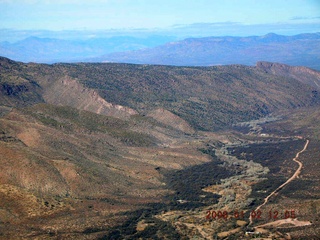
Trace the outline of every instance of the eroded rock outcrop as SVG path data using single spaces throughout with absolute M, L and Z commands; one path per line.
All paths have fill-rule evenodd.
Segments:
M 85 87 L 80 83 L 76 80 L 70 77 L 67 76 L 55 81 L 44 88 L 44 92 L 43 96 L 46 102 L 51 104 L 58 105 L 65 105 L 77 108 L 77 109 L 84 110 L 100 114 L 117 117 L 128 117 L 137 113 L 136 111 L 128 107 L 123 106 L 110 103 L 105 100 L 99 95 L 97 91 Z

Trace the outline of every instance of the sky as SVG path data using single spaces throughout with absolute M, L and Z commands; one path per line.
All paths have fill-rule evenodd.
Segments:
M 320 32 L 320 0 L 89 0 L 0 0 L 0 40 L 12 41 L 29 35 L 43 37 L 56 37 L 58 31 L 100 31 L 111 30 L 113 35 L 117 31 L 121 34 L 132 35 L 131 29 L 137 32 L 147 31 L 163 35 L 175 35 L 181 37 L 193 37 L 232 35 L 240 36 L 253 35 L 262 35 L 271 32 L 286 35 L 292 35 L 309 32 Z M 67 32 L 64 36 L 60 34 L 61 39 L 71 34 Z M 49 33 L 42 30 L 55 31 L 55 34 Z M 35 32 L 39 29 L 43 32 Z
M 198 23 L 238 23 L 247 25 L 256 24 L 293 23 L 311 23 L 320 21 L 320 0 L 89 0 L 17 0 L 0 0 L 0 28 L 9 28 L 23 30 L 34 30 L 38 29 L 53 30 L 80 30 L 87 29 L 91 30 L 112 29 L 145 28 L 167 28 L 176 25 L 184 25 Z

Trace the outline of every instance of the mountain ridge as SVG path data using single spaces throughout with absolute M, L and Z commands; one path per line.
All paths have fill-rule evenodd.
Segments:
M 303 83 L 307 83 L 307 84 L 316 88 L 320 88 L 320 72 L 306 67 L 299 66 L 295 66 L 293 67 L 285 64 L 266 62 L 264 62 L 260 61 L 262 62 L 257 62 L 256 66 L 261 69 L 267 72 L 277 75 L 285 76 L 289 76 L 294 78 Z
M 318 73 L 316 71 L 300 68 L 300 73 L 294 70 L 298 68 L 285 65 L 279 65 L 292 70 L 288 73 L 281 73 L 269 72 L 262 68 L 260 63 L 255 67 L 236 65 L 208 67 L 182 67 L 124 64 L 102 63 L 55 64 L 51 65 L 41 64 L 28 64 L 13 62 L 2 58 L 2 66 L 6 65 L 10 72 L 4 69 L 1 73 L 2 92 L 7 93 L 2 96 L 7 101 L 20 99 L 21 104 L 28 104 L 23 99 L 23 95 L 34 94 L 34 101 L 29 104 L 44 102 L 55 104 L 63 104 L 83 110 L 87 110 L 113 116 L 127 116 L 135 114 L 146 114 L 160 108 L 165 109 L 187 121 L 193 128 L 206 130 L 220 128 L 234 123 L 264 116 L 274 111 L 284 108 L 294 108 L 318 104 L 319 98 L 317 92 L 320 88 L 315 83 L 319 83 L 318 74 L 309 75 L 309 83 L 298 79 L 306 72 Z M 21 90 L 16 93 L 16 97 L 5 90 L 8 86 L 5 82 L 7 78 L 14 79 L 10 86 L 13 90 L 19 84 Z M 27 91 L 25 85 L 16 82 L 21 81 L 36 87 L 37 91 Z M 51 91 L 53 86 L 56 91 Z
M 100 38 L 84 37 L 78 40 L 74 39 L 44 38 L 31 36 L 19 41 L 11 43 L 9 42 L 0 42 L 0 55 L 20 61 L 27 62 L 49 63 L 62 62 L 77 62 L 83 59 L 99 56 L 106 53 L 130 50 L 138 49 L 155 46 L 176 39 L 173 37 L 152 35 L 154 36 L 142 37 L 119 36 Z
M 286 36 L 270 33 L 263 36 L 237 37 L 228 36 L 222 37 L 189 38 L 181 41 L 171 42 L 157 47 L 133 51 L 108 54 L 91 60 L 97 62 L 116 62 L 146 64 L 157 64 L 183 66 L 204 66 L 237 64 L 254 65 L 258 61 L 262 61 L 279 62 L 291 65 L 306 66 L 311 68 L 320 69 L 319 61 L 320 57 L 320 33 L 306 34 L 302 34 L 291 36 Z
M 67 40 L 51 38 L 29 37 L 25 39 L 14 43 L 4 42 L 0 42 L 0 54 L 18 61 L 29 62 L 47 63 L 68 62 L 114 62 L 144 64 L 152 64 L 186 66 L 204 66 L 238 64 L 250 65 L 254 66 L 257 61 L 281 62 L 289 65 L 304 66 L 320 70 L 319 62 L 320 56 L 319 47 L 320 32 L 316 33 L 303 33 L 296 35 L 288 36 L 271 33 L 260 36 L 251 36 L 243 37 L 231 36 L 205 37 L 199 38 L 193 37 L 182 40 L 178 40 L 174 37 L 153 35 L 148 37 L 141 37 L 119 36 L 104 38 L 99 38 L 83 36 L 81 40 Z

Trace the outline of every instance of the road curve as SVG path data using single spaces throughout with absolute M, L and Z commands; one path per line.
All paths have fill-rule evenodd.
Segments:
M 285 186 L 297 177 L 300 173 L 303 166 L 303 164 L 299 161 L 297 160 L 300 154 L 301 153 L 302 153 L 307 149 L 309 142 L 309 140 L 307 139 L 303 149 L 296 154 L 295 158 L 293 158 L 293 161 L 297 162 L 299 165 L 298 169 L 295 172 L 288 180 L 271 193 L 265 198 L 263 203 L 256 208 L 255 211 L 256 212 L 269 201 L 269 199 Z M 250 221 L 249 225 L 251 225 L 253 221 L 252 222 L 252 217 L 250 213 L 249 221 Z

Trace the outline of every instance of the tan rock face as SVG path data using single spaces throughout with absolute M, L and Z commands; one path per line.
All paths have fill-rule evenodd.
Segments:
M 21 133 L 17 134 L 17 137 L 25 144 L 30 147 L 34 147 L 38 145 L 39 145 L 40 141 L 40 135 L 36 128 L 29 128 L 27 129 L 23 129 L 23 131 Z
M 46 87 L 43 96 L 46 102 L 51 104 L 58 105 L 65 105 L 69 106 L 74 107 L 81 110 L 85 110 L 99 114 L 117 117 L 128 117 L 131 115 L 137 114 L 137 112 L 131 108 L 113 104 L 106 101 L 102 98 L 100 96 L 95 90 L 84 87 L 83 85 L 76 80 L 66 76 L 61 79 L 53 82 L 54 83 L 45 83 Z
M 161 108 L 159 108 L 149 113 L 148 116 L 149 116 L 162 123 L 170 126 L 183 132 L 188 133 L 194 133 L 194 131 L 192 127 L 184 120 L 178 116 L 165 109 Z

